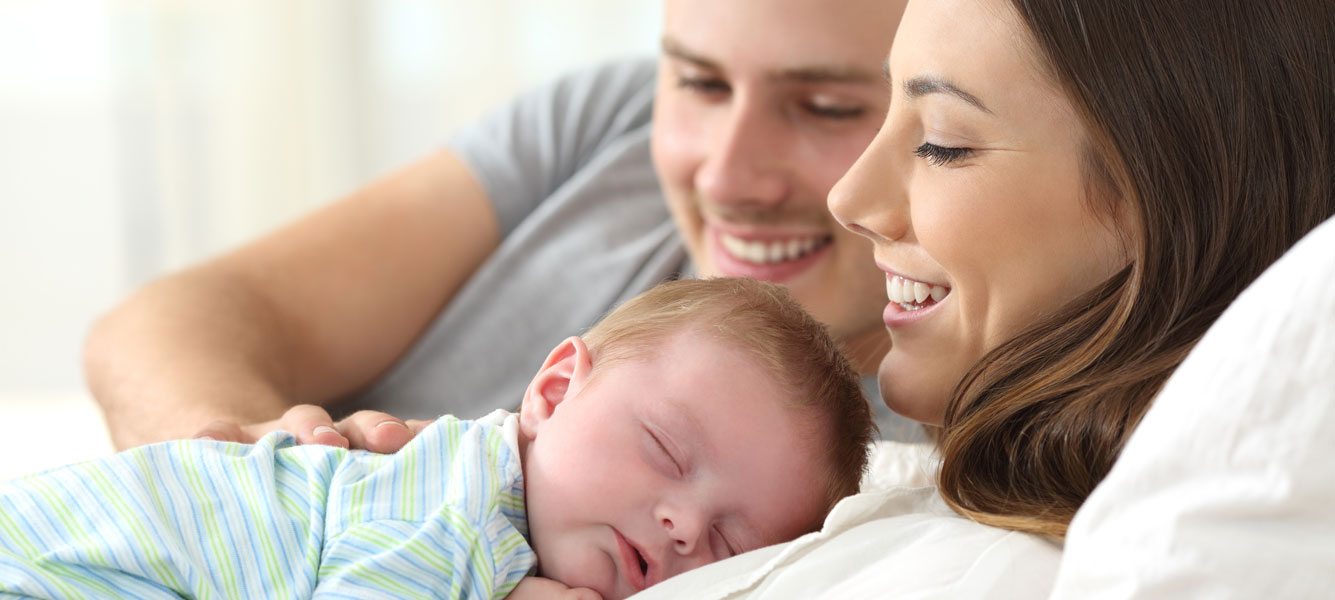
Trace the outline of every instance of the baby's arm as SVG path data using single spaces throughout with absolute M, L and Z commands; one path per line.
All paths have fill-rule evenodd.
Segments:
M 541 577 L 524 577 L 506 598 L 506 600 L 542 600 L 546 599 L 563 600 L 603 600 L 597 592 L 588 588 L 571 588 L 555 580 Z

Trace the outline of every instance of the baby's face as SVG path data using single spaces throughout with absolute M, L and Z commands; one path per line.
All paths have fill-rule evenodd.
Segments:
M 811 428 L 784 401 L 792 393 L 774 381 L 752 356 L 694 334 L 681 334 L 663 345 L 661 352 L 644 360 L 628 360 L 607 365 L 589 384 L 557 406 L 530 441 L 524 466 L 526 499 L 530 531 L 541 574 L 571 586 L 593 588 L 606 599 L 623 598 L 671 576 L 752 549 L 796 538 L 819 524 L 824 512 L 824 484 L 817 441 L 808 439 Z

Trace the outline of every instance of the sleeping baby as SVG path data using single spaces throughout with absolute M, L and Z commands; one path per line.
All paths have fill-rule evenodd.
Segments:
M 737 278 L 665 283 L 625 303 L 583 336 L 566 339 L 552 351 L 525 392 L 518 415 L 500 411 L 475 422 L 442 416 L 394 456 L 323 446 L 296 446 L 288 433 L 274 432 L 253 445 L 193 440 L 156 444 L 0 484 L 0 593 L 51 598 L 550 598 L 569 597 L 619 599 L 681 572 L 815 530 L 836 500 L 857 490 L 872 433 L 870 412 L 855 374 L 823 329 L 778 286 Z

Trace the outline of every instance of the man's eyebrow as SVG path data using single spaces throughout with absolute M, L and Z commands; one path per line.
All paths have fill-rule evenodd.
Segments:
M 989 114 L 994 114 L 978 98 L 956 86 L 944 78 L 933 76 L 920 76 L 904 81 L 904 92 L 909 99 L 914 99 L 931 94 L 941 93 L 950 95 L 962 100 Z
M 815 65 L 778 69 L 767 75 L 770 80 L 791 81 L 806 83 L 867 83 L 876 81 L 875 74 L 857 66 L 847 65 Z M 719 63 L 691 50 L 673 37 L 665 35 L 661 42 L 662 52 L 666 55 L 709 70 L 725 71 Z
M 683 61 L 688 62 L 707 69 L 716 70 L 720 70 L 719 66 L 716 62 L 694 52 L 689 49 L 683 44 L 671 36 L 665 35 L 661 41 L 661 49 L 664 54 Z

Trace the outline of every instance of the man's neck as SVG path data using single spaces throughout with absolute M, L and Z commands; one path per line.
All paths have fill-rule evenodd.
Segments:
M 861 376 L 876 373 L 883 358 L 890 348 L 890 338 L 884 328 L 876 327 L 843 340 L 843 350 L 854 368 Z

